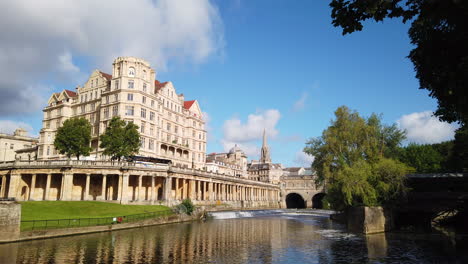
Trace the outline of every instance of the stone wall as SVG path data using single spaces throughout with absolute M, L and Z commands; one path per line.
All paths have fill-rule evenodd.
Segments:
M 21 206 L 18 202 L 12 201 L 0 201 L 0 242 L 5 241 L 14 240 L 18 238 L 20 234 L 21 208 Z
M 380 233 L 384 232 L 389 231 L 393 228 L 393 220 L 390 212 L 386 210 L 381 207 L 356 207 L 347 210 L 347 223 L 348 231 L 358 233 L 369 234 L 376 233 Z

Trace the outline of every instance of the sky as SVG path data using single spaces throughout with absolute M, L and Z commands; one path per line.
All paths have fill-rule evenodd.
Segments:
M 38 135 L 41 128 L 42 110 L 52 93 L 82 85 L 94 69 L 110 72 L 113 60 L 119 56 L 136 56 L 147 60 L 156 71 L 158 81 L 172 81 L 178 93 L 184 93 L 186 100 L 198 99 L 203 112 L 208 133 L 207 152 L 223 152 L 238 144 L 251 159 L 259 159 L 262 132 L 266 131 L 273 161 L 288 166 L 309 166 L 313 158 L 302 152 L 308 139 L 318 137 L 330 124 L 338 107 L 344 105 L 364 116 L 374 113 L 381 114 L 385 124 L 396 124 L 407 132 L 407 143 L 436 143 L 452 139 L 457 125 L 440 122 L 432 114 L 438 104 L 426 91 L 419 89 L 411 61 L 406 57 L 412 48 L 407 33 L 409 26 L 398 19 L 365 23 L 363 31 L 343 36 L 340 29 L 331 25 L 329 1 L 243 0 L 138 0 L 67 1 L 55 0 L 18 0 L 0 2 L 0 8 L 5 12 L 0 18 L 0 71 L 0 132 L 11 133 L 17 127 L 26 128 L 31 135 Z

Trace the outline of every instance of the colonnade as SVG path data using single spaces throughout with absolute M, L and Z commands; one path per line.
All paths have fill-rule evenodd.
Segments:
M 184 174 L 161 172 L 152 173 L 148 172 L 128 171 L 122 172 L 118 171 L 112 172 L 67 171 L 41 172 L 33 173 L 29 171 L 23 172 L 17 171 L 12 173 L 0 175 L 0 197 L 14 197 L 19 201 L 34 200 L 83 200 L 116 201 L 123 203 L 136 203 L 149 204 L 159 202 L 174 203 L 188 198 L 199 203 L 239 202 L 244 201 L 279 202 L 279 188 L 272 185 L 260 183 L 254 183 L 233 178 L 233 181 L 223 180 Z

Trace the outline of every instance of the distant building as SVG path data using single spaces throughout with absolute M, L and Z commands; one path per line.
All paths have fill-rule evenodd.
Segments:
M 206 167 L 207 171 L 212 172 L 234 176 L 238 177 L 247 178 L 247 157 L 243 151 L 236 145 L 227 153 L 212 153 L 207 155 L 206 162 Z
M 259 161 L 252 160 L 248 165 L 248 173 L 250 179 L 264 182 L 268 182 L 276 184 L 280 183 L 280 178 L 283 174 L 283 168 L 282 164 L 278 163 L 271 163 L 270 150 L 267 143 L 266 132 L 264 129 L 263 136 L 263 140 L 260 159 Z
M 310 176 L 314 174 L 310 168 L 298 167 L 291 167 L 287 168 L 284 168 L 283 171 L 283 176 Z
M 133 57 L 119 57 L 113 61 L 112 75 L 98 70 L 93 71 L 83 87 L 78 86 L 75 91 L 65 90 L 59 93 L 52 94 L 47 105 L 43 110 L 44 114 L 38 151 L 39 159 L 63 159 L 65 156 L 59 154 L 53 145 L 56 132 L 66 119 L 74 117 L 82 117 L 87 119 L 92 125 L 91 155 L 85 159 L 110 159 L 104 156 L 100 147 L 99 136 L 105 132 L 109 122 L 115 115 L 128 122 L 133 122 L 139 127 L 141 145 L 139 155 L 151 157 L 158 157 L 170 159 L 175 166 L 203 168 L 205 163 L 206 143 L 206 137 L 205 124 L 199 104 L 196 100 L 186 101 L 183 94 L 178 94 L 171 82 L 159 82 L 156 78 L 156 73 L 145 60 Z
M 0 133 L 0 161 L 12 161 L 16 159 L 28 160 L 35 160 L 37 151 L 38 138 L 31 137 L 27 136 L 27 131 L 21 128 L 19 128 L 14 131 L 13 135 Z

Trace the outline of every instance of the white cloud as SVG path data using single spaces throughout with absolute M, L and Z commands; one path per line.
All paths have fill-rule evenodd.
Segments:
M 8 120 L 0 120 L 0 133 L 10 134 L 14 134 L 13 133 L 16 129 L 21 128 L 25 129 L 28 133 L 28 134 L 32 135 L 34 131 L 33 130 L 32 126 L 28 124 L 23 122 L 19 122 Z
M 300 111 L 304 109 L 306 104 L 306 101 L 308 97 L 308 93 L 307 92 L 303 92 L 300 98 L 295 102 L 293 106 L 293 110 L 297 112 L 298 111 Z
M 267 110 L 248 115 L 247 121 L 248 122 L 244 123 L 239 119 L 235 117 L 229 120 L 225 121 L 223 128 L 224 134 L 224 139 L 235 142 L 245 142 L 254 140 L 262 138 L 264 128 L 268 137 L 274 137 L 279 133 L 275 127 L 281 116 L 280 112 L 275 109 Z
M 398 126 L 402 129 L 405 129 L 407 132 L 407 141 L 412 142 L 423 144 L 437 143 L 453 139 L 454 135 L 454 131 L 457 129 L 457 125 L 450 124 L 445 122 L 441 122 L 437 117 L 433 116 L 433 112 L 429 111 L 422 112 L 417 112 L 406 115 L 404 115 L 399 119 L 397 121 Z
M 0 17 L 0 33 L 2 37 L 0 44 L 0 94 L 1 92 L 0 105 L 8 101 L 29 102 L 27 98 L 18 95 L 28 87 L 34 86 L 48 78 L 63 80 L 63 72 L 67 73 L 68 80 L 73 86 L 77 85 L 76 81 L 82 76 L 75 60 L 79 57 L 85 57 L 86 61 L 105 71 L 109 71 L 114 58 L 118 56 L 137 56 L 148 60 L 156 70 L 167 68 L 169 61 L 201 63 L 210 56 L 221 51 L 223 47 L 223 25 L 217 9 L 209 0 L 178 1 L 174 0 L 144 0 L 140 1 L 126 0 L 119 1 L 109 0 L 84 0 L 76 1 L 44 0 L 40 1 L 16 0 L 14 1 L 0 1 L 0 9 L 4 11 Z M 14 114 L 16 109 L 1 107 L 0 114 Z M 40 109 L 30 107 L 28 111 L 32 112 Z M 35 95 L 42 95 L 39 91 Z
M 314 156 L 308 155 L 301 150 L 297 152 L 296 151 L 295 156 L 293 162 L 298 166 L 309 168 L 314 160 Z
M 267 137 L 270 139 L 276 137 L 279 132 L 276 128 L 276 126 L 281 116 L 280 112 L 275 109 L 269 109 L 264 111 L 260 111 L 254 114 L 248 115 L 247 120 L 244 124 L 239 118 L 235 117 L 224 122 L 223 129 L 224 136 L 221 142 L 226 152 L 236 144 L 251 158 L 259 155 L 260 147 L 256 141 L 262 138 L 264 129 L 266 130 Z

